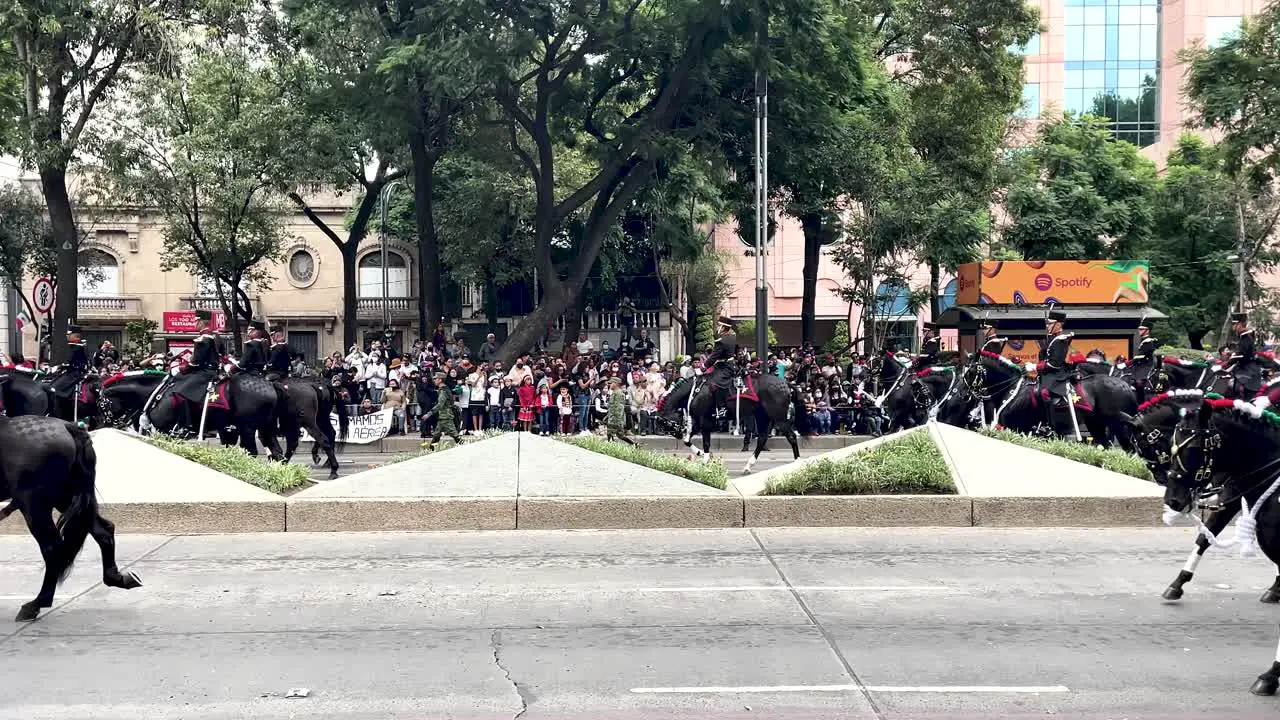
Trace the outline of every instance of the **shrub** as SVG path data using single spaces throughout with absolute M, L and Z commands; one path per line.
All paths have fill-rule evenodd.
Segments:
M 578 447 L 690 480 L 722 490 L 727 487 L 728 475 L 722 463 L 714 458 L 707 462 L 690 460 L 671 454 L 649 450 L 644 448 L 606 440 L 594 435 L 578 435 L 563 438 L 563 441 Z
M 273 462 L 253 457 L 239 446 L 227 447 L 190 443 L 165 435 L 152 435 L 144 438 L 147 442 L 161 449 L 270 492 L 281 494 L 300 487 L 309 481 L 309 473 L 303 465 Z
M 429 447 L 429 439 L 423 441 L 418 450 L 396 454 L 384 462 L 378 463 L 377 468 L 429 455 L 437 452 L 441 452 L 459 446 L 452 443 L 451 439 L 442 438 L 441 445 L 434 450 Z M 482 436 L 468 442 L 477 442 L 506 434 L 507 431 L 495 429 L 488 429 L 483 431 Z
M 1198 362 L 1204 362 L 1207 354 L 1213 354 L 1208 350 L 1198 350 L 1169 346 L 1162 346 L 1156 352 L 1162 356 L 1176 358 L 1183 360 Z
M 767 495 L 882 495 L 905 494 L 955 494 L 957 490 L 941 453 L 926 432 L 915 432 L 898 439 L 886 442 L 868 451 L 855 453 L 838 460 L 821 459 L 770 482 L 763 493 Z
M 1145 463 L 1141 458 L 1117 448 L 1104 448 L 1094 445 L 1059 439 L 1047 439 L 1029 436 L 1007 430 L 988 429 L 980 431 L 985 435 L 1008 442 L 1136 478 L 1151 481 L 1152 477 Z

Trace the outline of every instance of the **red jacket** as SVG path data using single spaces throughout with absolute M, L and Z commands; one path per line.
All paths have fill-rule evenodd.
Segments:
M 517 390 L 517 394 L 519 405 L 523 408 L 530 408 L 534 407 L 537 394 L 535 388 L 531 385 L 520 385 Z

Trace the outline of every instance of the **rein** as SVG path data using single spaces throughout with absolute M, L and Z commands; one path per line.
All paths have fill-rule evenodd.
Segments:
M 1234 478 L 1238 482 L 1254 476 L 1262 475 L 1262 479 L 1225 500 L 1220 497 L 1222 485 L 1215 489 L 1212 485 L 1214 458 L 1222 443 L 1221 431 L 1215 429 L 1210 435 L 1198 427 L 1185 442 L 1178 442 L 1178 431 L 1176 427 L 1171 442 L 1171 456 L 1183 473 L 1187 470 L 1179 452 L 1203 434 L 1207 435 L 1203 441 L 1204 459 L 1196 473 L 1197 491 L 1197 503 L 1202 514 L 1206 511 L 1218 511 L 1239 501 L 1241 505 L 1241 515 L 1237 521 L 1235 537 L 1229 541 L 1222 541 L 1215 537 L 1200 517 L 1187 513 L 1196 522 L 1200 535 L 1204 536 L 1210 544 L 1216 547 L 1230 547 L 1238 544 L 1241 556 L 1251 556 L 1257 551 L 1257 515 L 1268 500 L 1280 490 L 1280 457 L 1275 458 L 1261 466 Z M 1271 483 L 1252 507 L 1248 504 L 1247 495 Z M 1211 506 L 1205 494 L 1212 492 L 1218 498 Z M 1165 508 L 1165 524 L 1171 524 L 1171 511 Z

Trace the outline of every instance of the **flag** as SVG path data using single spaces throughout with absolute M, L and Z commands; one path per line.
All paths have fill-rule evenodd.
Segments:
M 24 310 L 18 313 L 15 319 L 15 323 L 17 328 L 21 333 L 27 326 L 31 324 L 31 319 Z

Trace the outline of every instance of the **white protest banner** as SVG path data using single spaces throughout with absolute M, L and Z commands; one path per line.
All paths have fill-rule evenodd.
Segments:
M 349 426 L 346 442 L 354 444 L 367 444 L 376 442 L 386 437 L 390 430 L 392 423 L 393 410 L 380 410 L 368 415 L 360 416 L 353 415 L 349 419 Z M 339 419 L 336 413 L 331 415 L 330 422 L 335 431 L 339 431 Z M 313 438 L 303 429 L 300 440 L 304 442 L 311 442 Z

